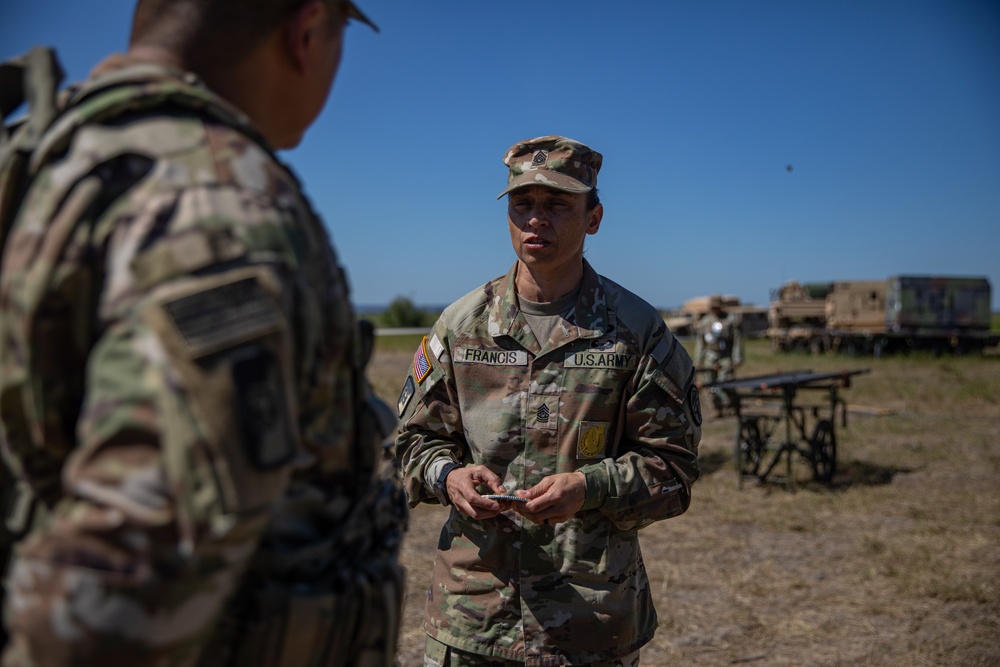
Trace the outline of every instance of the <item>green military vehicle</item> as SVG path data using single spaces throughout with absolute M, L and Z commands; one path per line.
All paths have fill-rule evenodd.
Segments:
M 905 352 L 916 350 L 958 354 L 981 353 L 985 348 L 1000 345 L 1000 333 L 991 331 L 991 285 L 985 277 L 898 275 L 882 281 L 839 281 L 811 284 L 807 287 L 794 282 L 788 283 L 778 290 L 770 306 L 768 335 L 775 350 L 807 349 L 816 353 L 831 350 L 879 355 L 883 352 Z

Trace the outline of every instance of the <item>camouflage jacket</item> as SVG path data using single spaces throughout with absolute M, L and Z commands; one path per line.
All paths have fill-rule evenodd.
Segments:
M 299 547 L 312 547 L 315 556 L 306 575 L 286 568 L 282 575 L 322 583 L 330 568 L 326 544 L 372 471 L 348 445 L 354 434 L 355 325 L 345 278 L 323 226 L 304 197 L 299 183 L 240 112 L 205 88 L 194 76 L 115 56 L 73 94 L 73 104 L 52 129 L 56 141 L 40 149 L 31 186 L 6 244 L 0 279 L 0 441 L 11 468 L 35 490 L 48 516 L 19 544 L 8 580 L 7 619 L 12 638 L 3 664 L 190 665 L 262 540 L 285 557 Z
M 538 665 L 585 664 L 626 655 L 651 640 L 657 622 L 636 531 L 652 522 L 682 514 L 689 506 L 691 485 L 699 475 L 697 456 L 701 418 L 690 357 L 666 327 L 657 310 L 586 265 L 575 312 L 545 341 L 537 342 L 517 304 L 514 269 L 464 297 L 446 309 L 417 353 L 400 399 L 401 422 L 396 444 L 410 504 L 441 502 L 431 485 L 443 461 L 485 465 L 498 474 L 509 491 L 531 487 L 547 474 L 581 471 L 586 479 L 585 507 L 566 523 L 536 526 L 513 512 L 476 522 L 453 510 L 441 533 L 426 609 L 425 630 L 440 641 L 463 650 Z
M 714 364 L 724 359 L 728 360 L 734 365 L 742 364 L 744 353 L 742 335 L 742 325 L 739 316 L 731 313 L 721 317 L 709 312 L 699 320 L 696 326 L 696 344 L 694 357 L 696 365 L 700 368 L 709 368 Z

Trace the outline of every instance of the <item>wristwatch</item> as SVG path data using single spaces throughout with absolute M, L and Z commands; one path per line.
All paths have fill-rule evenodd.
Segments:
M 462 464 L 455 462 L 450 462 L 442 467 L 437 479 L 434 484 L 434 490 L 445 506 L 452 504 L 447 491 L 446 483 L 446 479 L 449 473 L 455 469 L 462 467 Z

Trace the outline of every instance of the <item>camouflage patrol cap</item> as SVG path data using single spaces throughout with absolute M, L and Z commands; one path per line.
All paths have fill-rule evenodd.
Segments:
M 541 185 L 568 192 L 585 193 L 592 191 L 596 186 L 598 173 L 602 164 L 603 156 L 582 143 L 560 136 L 551 135 L 521 141 L 509 148 L 503 159 L 509 170 L 507 187 L 498 195 L 498 199 L 516 189 L 531 185 Z

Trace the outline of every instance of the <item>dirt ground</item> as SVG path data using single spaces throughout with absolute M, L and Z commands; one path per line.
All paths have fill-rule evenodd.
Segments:
M 658 633 L 641 652 L 642 665 L 881 666 L 1000 666 L 1000 356 L 961 358 L 905 357 L 881 360 L 772 354 L 764 342 L 751 344 L 742 376 L 807 368 L 818 371 L 871 368 L 839 394 L 847 401 L 846 425 L 836 416 L 837 472 L 829 486 L 812 482 L 809 463 L 799 456 L 793 460 L 794 487 L 739 479 L 733 461 L 737 419 L 706 414 L 700 454 L 702 477 L 694 487 L 692 507 L 685 515 L 645 528 L 639 535 L 660 621 Z M 425 505 L 414 510 L 401 557 L 409 576 L 398 662 L 403 667 L 421 666 L 423 646 L 422 611 L 437 537 L 446 511 Z M 380 347 L 373 363 L 373 378 L 379 393 L 393 403 L 413 352 Z

